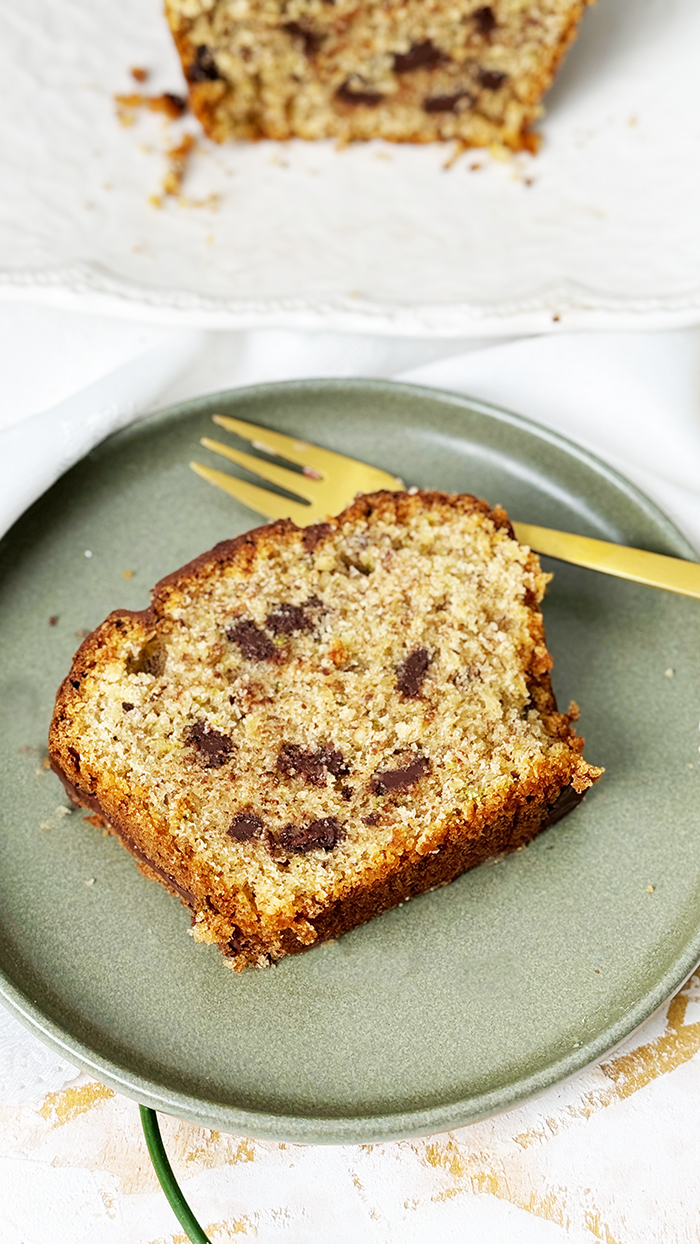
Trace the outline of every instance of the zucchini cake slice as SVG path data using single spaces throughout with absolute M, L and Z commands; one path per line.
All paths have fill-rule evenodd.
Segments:
M 306 139 L 334 138 L 342 142 L 375 138 L 422 143 L 440 139 L 458 139 L 468 146 L 504 145 L 515 150 L 536 148 L 537 140 L 530 128 L 542 113 L 541 100 L 577 30 L 587 0 L 494 0 L 486 6 L 479 0 L 338 0 L 166 0 L 166 11 L 189 85 L 190 103 L 208 135 L 215 140 L 300 137 Z
M 235 969 L 268 963 L 340 934 L 413 896 L 448 882 L 491 855 L 516 849 L 574 807 L 602 771 L 586 763 L 572 724 L 578 710 L 556 711 L 540 606 L 547 580 L 534 553 L 517 542 L 505 512 L 467 495 L 411 491 L 362 495 L 337 518 L 301 530 L 285 519 L 223 543 L 157 584 L 148 611 L 116 611 L 84 641 L 58 694 L 50 732 L 50 759 L 75 803 L 91 810 L 130 850 L 145 874 L 162 882 L 191 908 L 194 938 L 219 945 Z

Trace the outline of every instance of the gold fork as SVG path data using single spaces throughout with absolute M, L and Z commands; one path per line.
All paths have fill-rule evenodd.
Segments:
M 223 490 L 253 510 L 271 519 L 290 518 L 300 527 L 316 523 L 341 512 L 357 494 L 386 489 L 393 491 L 405 489 L 403 482 L 387 472 L 337 453 L 257 425 L 226 416 L 213 415 L 215 423 L 251 443 L 253 448 L 263 453 L 284 459 L 303 469 L 295 471 L 206 437 L 200 439 L 203 446 L 264 480 L 293 494 L 295 499 L 275 493 L 224 472 L 191 461 L 192 469 L 211 484 Z M 514 521 L 513 526 L 518 540 L 541 554 L 626 579 L 700 599 L 700 564 L 582 536 Z

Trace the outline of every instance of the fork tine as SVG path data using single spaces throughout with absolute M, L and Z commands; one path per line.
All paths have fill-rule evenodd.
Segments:
M 276 455 L 284 457 L 298 465 L 303 466 L 310 465 L 322 471 L 329 460 L 336 459 L 341 460 L 341 456 L 308 444 L 300 438 L 290 437 L 262 426 L 246 422 L 232 417 L 215 414 L 212 418 L 218 425 L 253 443 L 255 447 Z
M 221 489 L 250 508 L 268 518 L 291 518 L 300 527 L 306 526 L 324 516 L 312 505 L 304 505 L 264 489 L 221 471 L 206 467 L 199 463 L 193 461 L 189 464 L 193 471 L 212 485 Z
M 308 443 L 298 438 L 293 438 L 264 427 L 227 416 L 213 415 L 213 421 L 222 427 L 253 443 L 255 447 L 286 458 L 298 465 L 312 468 L 327 477 L 347 478 L 352 477 L 355 482 L 350 497 L 357 491 L 367 492 L 382 489 L 397 490 L 405 487 L 401 480 L 385 471 L 344 455 Z
M 205 448 L 226 458 L 263 479 L 296 494 L 311 502 L 313 498 L 313 487 L 314 481 L 303 475 L 249 454 L 230 448 L 224 444 L 203 436 L 199 441 Z

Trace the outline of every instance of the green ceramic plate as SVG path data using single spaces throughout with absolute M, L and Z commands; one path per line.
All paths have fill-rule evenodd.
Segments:
M 381 382 L 320 381 L 275 385 L 199 399 L 156 415 L 110 439 L 68 474 L 18 522 L 0 546 L 0 965 L 3 995 L 17 1013 L 72 1061 L 143 1104 L 220 1129 L 302 1142 L 357 1142 L 444 1130 L 514 1104 L 598 1059 L 654 1012 L 700 960 L 700 604 L 559 563 L 544 606 L 559 702 L 577 698 L 588 758 L 608 771 L 580 808 L 514 857 L 467 874 L 445 890 L 426 895 L 329 945 L 265 971 L 236 975 L 225 969 L 217 950 L 192 943 L 187 912 L 159 886 L 145 880 L 124 848 L 66 808 L 60 782 L 41 766 L 54 694 L 82 634 L 116 605 L 141 608 L 154 581 L 220 540 L 256 524 L 253 515 L 194 476 L 186 467 L 215 410 L 298 434 L 398 473 L 409 483 L 478 493 L 520 518 L 692 558 L 693 551 L 674 527 L 638 491 L 582 450 L 515 416 L 460 397 Z

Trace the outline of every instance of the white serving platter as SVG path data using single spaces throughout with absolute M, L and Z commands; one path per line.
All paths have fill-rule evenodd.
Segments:
M 139 113 L 131 128 L 117 121 L 113 94 L 135 88 L 128 69 L 136 64 L 152 70 L 147 90 L 183 91 L 183 78 L 158 0 L 22 0 L 1 0 L 0 76 L 5 88 L 0 130 L 3 192 L 0 198 L 0 296 L 156 321 L 214 327 L 292 326 L 411 336 L 492 336 L 563 329 L 669 327 L 700 322 L 700 72 L 700 6 L 696 0 L 602 0 L 585 15 L 581 34 L 548 98 L 541 152 L 500 161 L 482 152 L 468 152 L 446 169 L 452 146 L 398 147 L 377 143 L 336 150 L 332 144 L 274 143 L 215 145 L 201 138 L 188 168 L 181 199 L 152 206 L 165 168 L 164 150 L 198 128 L 192 117 L 172 124 L 151 113 Z

